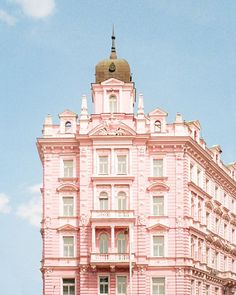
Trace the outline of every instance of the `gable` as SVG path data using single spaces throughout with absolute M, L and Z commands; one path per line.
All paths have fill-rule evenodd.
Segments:
M 64 110 L 61 114 L 60 112 L 59 117 L 77 117 L 77 114 L 74 112 L 68 109 Z
M 106 135 L 115 136 L 135 136 L 136 134 L 136 132 L 131 128 L 122 122 L 115 119 L 111 119 L 109 120 L 104 121 L 99 125 L 97 126 L 89 132 L 89 136 L 102 136 Z
M 154 110 L 148 114 L 150 116 L 148 117 L 153 117 L 157 116 L 158 117 L 163 116 L 167 116 L 168 114 L 168 113 L 158 108 Z
M 101 83 L 101 85 L 105 85 L 103 86 L 108 85 L 122 85 L 126 84 L 122 81 L 114 78 L 109 78 L 111 79 L 106 80 Z

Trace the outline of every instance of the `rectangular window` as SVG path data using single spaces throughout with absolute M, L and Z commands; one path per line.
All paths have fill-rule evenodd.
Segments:
M 210 286 L 208 285 L 206 285 L 206 295 L 210 295 Z
M 163 159 L 153 159 L 153 176 L 156 177 L 163 177 Z
M 220 223 L 218 218 L 215 218 L 215 230 L 218 235 L 220 228 L 219 227 Z
M 74 237 L 63 237 L 63 256 L 66 257 L 74 257 Z
M 103 175 L 107 175 L 108 173 L 108 156 L 99 156 L 99 174 Z
M 64 177 L 69 177 L 67 178 L 72 177 L 73 177 L 73 160 L 63 160 L 64 170 Z
M 210 250 L 207 246 L 206 251 L 206 261 L 207 265 L 210 265 Z
M 73 216 L 74 214 L 74 198 L 72 197 L 63 197 L 63 216 Z
M 236 230 L 232 229 L 232 242 L 234 245 L 235 241 L 235 231 Z
M 164 214 L 164 196 L 153 196 L 153 215 L 158 216 L 163 216 Z
M 165 295 L 165 278 L 158 278 L 154 277 L 156 278 L 152 278 L 152 295 Z
M 190 181 L 194 181 L 194 166 L 191 162 L 190 165 Z
M 164 257 L 164 236 L 153 236 L 153 256 L 158 257 Z
M 191 295 L 195 295 L 195 281 L 193 280 L 191 280 L 191 287 L 190 285 L 191 289 Z
M 109 277 L 107 276 L 100 276 L 99 279 L 99 294 L 110 294 L 108 293 L 109 289 Z
M 117 158 L 117 174 L 123 175 L 127 174 L 127 156 L 125 155 L 118 155 Z
M 232 259 L 232 266 L 231 267 L 233 273 L 235 270 L 235 261 L 236 260 Z
M 63 279 L 63 295 L 75 295 L 75 279 Z
M 207 228 L 211 229 L 210 228 L 210 213 L 208 212 L 206 212 L 206 222 Z
M 127 277 L 125 276 L 117 276 L 117 294 L 124 295 L 128 294 L 127 293 Z
M 202 180 L 202 174 L 200 169 L 197 169 L 197 185 L 201 187 L 202 183 L 201 178 Z
M 228 266 L 227 261 L 227 256 L 224 256 L 224 271 L 227 271 L 227 264 Z

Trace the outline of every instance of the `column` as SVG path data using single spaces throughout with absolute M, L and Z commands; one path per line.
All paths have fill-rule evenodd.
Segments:
M 96 230 L 95 226 L 92 226 L 92 253 L 95 253 L 96 251 Z
M 112 224 L 111 229 L 111 250 L 113 254 L 115 251 L 115 234 L 114 227 Z

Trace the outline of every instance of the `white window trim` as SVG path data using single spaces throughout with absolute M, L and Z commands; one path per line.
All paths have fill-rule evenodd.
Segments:
M 59 213 L 60 213 L 59 217 L 69 218 L 76 217 L 76 194 L 73 192 L 68 192 L 68 194 L 65 190 L 65 192 L 60 192 L 60 204 Z M 73 215 L 71 216 L 65 216 L 64 213 L 63 198 L 65 197 L 72 197 L 73 199 Z
M 104 293 L 100 293 L 100 277 L 108 277 L 108 295 L 110 294 L 110 274 L 108 273 L 98 273 L 97 279 L 98 293 L 96 294 L 101 295 L 105 294 Z
M 66 259 L 67 258 L 71 258 L 69 259 L 76 258 L 77 256 L 76 241 L 76 235 L 74 234 L 62 233 L 60 239 L 61 242 L 59 243 L 61 244 L 60 251 L 61 255 L 59 256 Z M 64 243 L 63 238 L 66 237 L 73 237 L 74 241 L 74 245 L 73 243 L 74 249 L 74 255 L 71 257 L 64 256 Z
M 162 156 L 156 156 L 151 157 L 151 176 L 154 177 L 166 177 L 167 173 L 166 172 L 166 157 L 165 159 L 164 155 Z M 163 175 L 161 176 L 154 176 L 154 160 L 163 160 Z
M 61 284 L 60 282 L 61 287 L 60 290 L 61 288 L 61 293 L 59 294 L 63 294 L 63 279 L 74 279 L 75 283 L 75 295 L 77 294 L 76 278 L 72 276 L 67 276 L 69 275 L 61 277 Z
M 167 233 L 163 232 L 154 232 L 153 234 L 152 232 L 151 239 L 151 257 L 156 258 L 165 258 L 167 256 L 168 250 L 167 237 Z M 164 239 L 163 247 L 164 253 L 164 255 L 162 256 L 155 256 L 154 253 L 154 248 L 153 239 L 154 235 L 156 238 L 156 236 L 163 237 Z
M 164 278 L 165 280 L 165 286 L 164 291 L 165 293 L 163 294 L 167 295 L 167 277 L 165 276 L 159 275 L 161 276 L 153 276 L 153 274 L 150 278 L 150 292 L 151 290 L 150 294 L 153 295 L 156 295 L 154 294 L 153 294 L 152 289 L 152 279 L 155 278 Z
M 128 175 L 129 173 L 129 166 L 128 164 L 129 160 L 128 153 L 116 153 L 115 160 L 115 164 L 116 170 L 115 168 L 116 175 Z M 125 166 L 126 171 L 125 172 L 127 173 L 118 173 L 118 156 L 125 156 L 126 158 L 126 168 Z
M 120 295 L 118 292 L 118 287 L 117 289 L 118 285 L 118 277 L 119 277 L 121 276 L 126 277 L 126 295 L 127 295 L 129 290 L 128 291 L 129 287 L 128 289 L 129 285 L 128 276 L 125 272 L 125 274 L 123 273 L 117 273 L 116 276 L 116 283 L 115 287 L 116 291 L 116 295 Z
M 152 191 L 151 194 L 151 202 L 150 215 L 153 216 L 159 217 L 163 217 L 168 215 L 168 193 L 165 191 Z M 164 198 L 164 211 L 163 215 L 154 215 L 153 210 L 154 212 L 153 208 L 154 202 L 153 204 L 153 199 L 154 197 L 158 197 L 159 196 L 163 196 Z
M 76 177 L 76 156 L 74 155 L 70 156 L 61 156 L 60 159 L 60 177 L 63 178 L 67 178 L 64 175 L 64 161 L 68 160 L 72 160 L 73 162 L 73 173 L 72 178 Z

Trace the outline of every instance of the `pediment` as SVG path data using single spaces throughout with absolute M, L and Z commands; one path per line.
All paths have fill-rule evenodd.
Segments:
M 169 191 L 170 188 L 165 184 L 160 182 L 155 182 L 153 183 L 148 187 L 147 188 L 148 191 L 155 191 L 153 190 L 162 191 Z
M 157 230 L 166 231 L 169 229 L 167 226 L 161 223 L 157 223 L 149 227 L 148 228 L 149 231 Z
M 216 238 L 216 242 L 215 240 L 214 245 L 220 248 L 223 248 L 224 246 L 223 242 L 218 238 L 217 240 Z
M 199 120 L 193 120 L 195 121 L 190 121 L 185 123 L 190 126 L 192 125 L 196 127 L 196 128 L 200 130 L 201 128 L 201 126 Z
M 214 210 L 214 212 L 218 214 L 218 215 L 222 215 L 223 214 L 222 210 L 218 207 L 217 206 Z
M 153 117 L 157 116 L 158 117 L 162 116 L 166 116 L 169 114 L 163 110 L 162 110 L 158 108 L 157 108 L 148 114 L 150 116 L 148 117 Z
M 211 201 L 207 201 L 206 204 L 206 206 L 207 208 L 212 210 L 214 207 Z
M 230 221 L 230 216 L 226 213 L 224 213 L 222 217 L 223 218 L 228 221 Z
M 122 122 L 116 119 L 112 118 L 109 119 L 104 121 L 89 132 L 89 136 L 95 136 L 99 135 L 103 136 L 105 135 L 116 136 L 135 136 L 136 134 L 136 132 L 131 128 Z
M 78 191 L 79 189 L 79 187 L 72 183 L 68 183 L 60 185 L 57 189 L 58 192 L 63 191 L 68 191 L 66 192 L 71 191 L 69 192 L 74 191 Z
M 61 226 L 61 227 L 56 230 L 58 231 L 77 231 L 78 229 L 78 228 L 73 226 L 69 224 L 65 224 L 67 225 Z
M 101 85 L 105 85 L 103 86 L 108 85 L 112 85 L 110 86 L 118 85 L 122 85 L 126 84 L 122 81 L 114 78 L 109 78 L 111 79 L 106 80 L 101 83 Z
M 64 110 L 61 114 L 60 112 L 59 117 L 77 117 L 78 115 L 74 112 L 68 109 Z

